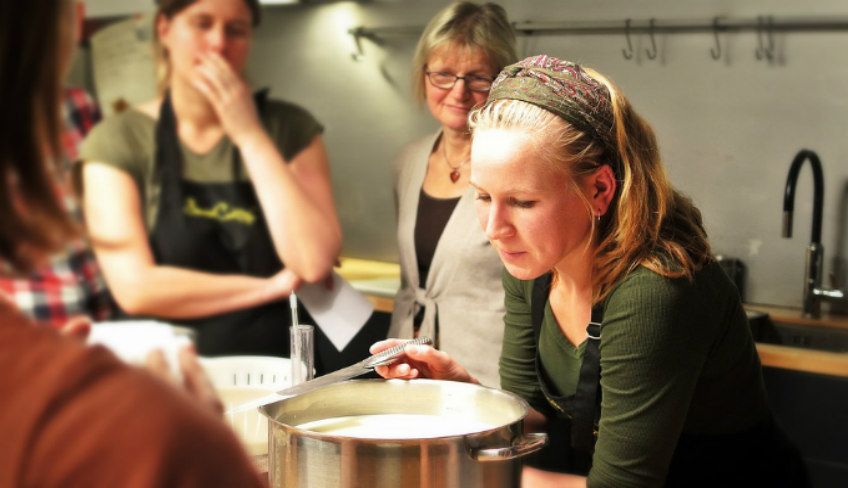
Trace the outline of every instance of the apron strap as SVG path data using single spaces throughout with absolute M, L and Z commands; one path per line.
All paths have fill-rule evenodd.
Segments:
M 160 185 L 160 198 L 159 209 L 166 208 L 182 208 L 182 190 L 181 186 L 183 159 L 177 133 L 177 124 L 169 92 L 165 92 L 160 108 L 159 116 L 156 126 L 155 132 L 156 152 L 155 157 L 154 178 Z
M 162 184 L 176 184 L 172 191 L 165 193 L 166 197 L 176 201 L 166 203 L 176 203 L 178 209 L 182 204 L 182 193 L 178 183 L 182 180 L 182 172 L 183 160 L 178 137 L 176 119 L 171 101 L 170 92 L 166 92 L 163 98 L 155 131 L 156 150 L 155 169 L 156 179 Z M 232 156 L 232 166 L 233 184 L 238 188 L 241 175 L 241 167 L 242 159 L 238 148 L 234 146 Z M 269 88 L 263 88 L 254 93 L 254 102 L 261 117 L 266 111 Z
M 558 402 L 548 396 L 549 401 L 557 403 L 565 403 L 564 409 L 571 418 L 571 446 L 574 450 L 592 454 L 597 433 L 595 426 L 599 423 L 601 394 L 599 386 L 600 378 L 600 352 L 599 348 L 601 335 L 603 312 L 601 305 L 593 306 L 591 321 L 587 327 L 588 341 L 585 348 L 576 392 L 564 402 Z M 537 348 L 537 366 L 541 368 L 538 358 L 538 344 L 550 287 L 552 275 L 548 273 L 534 280 L 531 302 L 531 314 Z M 547 397 L 547 388 L 543 386 L 542 390 Z
M 599 349 L 602 325 L 600 316 L 603 312 L 598 305 L 592 309 L 592 320 L 587 327 L 588 337 L 584 352 L 578 383 L 572 406 L 574 412 L 571 433 L 572 448 L 588 452 L 593 452 L 597 432 L 595 428 L 600 417 L 600 353 Z
M 534 280 L 531 301 L 531 314 L 535 338 L 535 343 L 538 345 L 544 314 L 545 306 L 548 300 L 548 296 L 552 279 L 552 273 L 547 273 Z

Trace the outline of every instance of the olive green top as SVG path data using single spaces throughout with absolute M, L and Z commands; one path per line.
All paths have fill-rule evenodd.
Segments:
M 744 311 L 734 286 L 717 264 L 711 263 L 698 272 L 693 281 L 665 278 L 641 266 L 620 281 L 602 305 L 604 313 L 600 347 L 602 404 L 599 432 L 589 477 L 589 487 L 623 487 L 662 486 L 680 434 L 719 435 L 739 432 L 754 426 L 769 416 L 759 360 Z M 503 279 L 506 297 L 505 335 L 500 367 L 502 387 L 519 395 L 548 417 L 559 415 L 544 398 L 539 386 L 534 366 L 536 347 L 531 317 L 532 281 L 521 281 L 505 273 Z M 552 394 L 570 395 L 575 392 L 585 342 L 575 349 L 564 336 L 547 304 L 538 345 L 542 367 L 556 389 Z
M 158 209 L 161 185 L 155 178 L 155 169 L 156 146 L 155 141 L 156 121 L 144 113 L 135 109 L 129 109 L 121 113 L 111 116 L 102 121 L 88 134 L 81 147 L 80 158 L 85 161 L 105 163 L 125 171 L 132 176 L 140 192 L 143 203 L 144 218 L 148 229 L 153 227 Z M 316 135 L 323 131 L 322 126 L 305 110 L 290 103 L 268 99 L 262 117 L 263 124 L 285 159 L 289 161 L 310 144 Z M 195 153 L 180 142 L 183 159 L 183 176 L 186 180 L 198 183 L 214 183 L 227 182 L 233 179 L 232 157 L 234 145 L 227 136 L 223 136 L 217 144 L 204 154 Z M 242 166 L 239 172 L 242 179 L 247 179 L 247 173 Z

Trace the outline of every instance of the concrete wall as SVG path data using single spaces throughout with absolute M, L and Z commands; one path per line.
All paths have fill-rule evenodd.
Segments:
M 651 61 L 644 53 L 649 44 L 647 35 L 632 35 L 636 57 L 627 61 L 622 55 L 624 35 L 547 35 L 520 38 L 520 54 L 548 53 L 587 64 L 614 78 L 638 109 L 655 127 L 671 179 L 702 209 L 715 252 L 743 259 L 749 268 L 748 301 L 799 307 L 806 245 L 809 239 L 813 185 L 809 169 L 803 169 L 796 198 L 795 237 L 789 241 L 780 237 L 783 188 L 789 163 L 801 147 L 816 150 L 824 163 L 825 183 L 824 241 L 827 271 L 845 275 L 845 258 L 848 254 L 848 138 L 844 137 L 848 123 L 848 31 L 779 33 L 775 35 L 777 59 L 769 63 L 755 59 L 757 36 L 752 32 L 721 35 L 723 58 L 716 62 L 709 54 L 714 42 L 712 33 L 657 35 L 658 57 Z M 270 86 L 274 95 L 297 102 L 312 111 L 326 126 L 325 138 L 331 160 L 335 193 L 344 227 L 346 255 L 383 260 L 396 260 L 394 213 L 391 194 L 390 159 L 403 144 L 437 128 L 427 112 L 411 100 L 408 74 L 416 35 L 387 37 L 382 47 L 363 41 L 364 55 L 354 61 L 354 41 L 346 31 L 353 26 L 422 26 L 446 1 L 398 0 L 364 3 L 343 2 L 267 8 L 256 38 L 249 75 L 256 84 Z M 791 1 L 679 1 L 501 0 L 513 21 L 622 21 L 626 19 L 703 20 L 719 15 L 732 18 L 817 16 L 848 18 L 848 3 L 839 0 Z

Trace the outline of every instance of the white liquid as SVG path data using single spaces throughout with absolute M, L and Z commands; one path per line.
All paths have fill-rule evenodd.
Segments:
M 374 415 L 345 416 L 314 421 L 298 425 L 299 429 L 340 436 L 371 439 L 401 439 L 430 438 L 465 435 L 495 428 L 500 426 L 473 419 L 442 416 L 411 414 L 380 414 Z
M 233 428 L 245 447 L 249 454 L 254 455 L 266 454 L 268 449 L 267 419 L 255 409 L 225 414 L 226 422 Z M 225 411 L 229 409 L 250 401 L 258 399 L 273 393 L 273 390 L 251 387 L 227 387 L 216 389 L 224 405 Z

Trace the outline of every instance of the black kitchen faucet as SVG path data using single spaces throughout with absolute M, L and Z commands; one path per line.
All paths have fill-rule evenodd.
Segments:
M 807 249 L 803 293 L 803 312 L 805 316 L 819 317 L 821 300 L 840 301 L 846 300 L 844 291 L 836 289 L 826 289 L 821 287 L 822 276 L 822 266 L 824 251 L 821 242 L 821 236 L 824 193 L 823 171 L 819 157 L 815 152 L 807 149 L 801 149 L 791 163 L 785 187 L 783 207 L 783 237 L 788 238 L 792 237 L 792 220 L 794 208 L 795 189 L 799 172 L 804 162 L 809 161 L 813 172 L 814 184 L 814 194 L 812 228 L 810 243 Z

